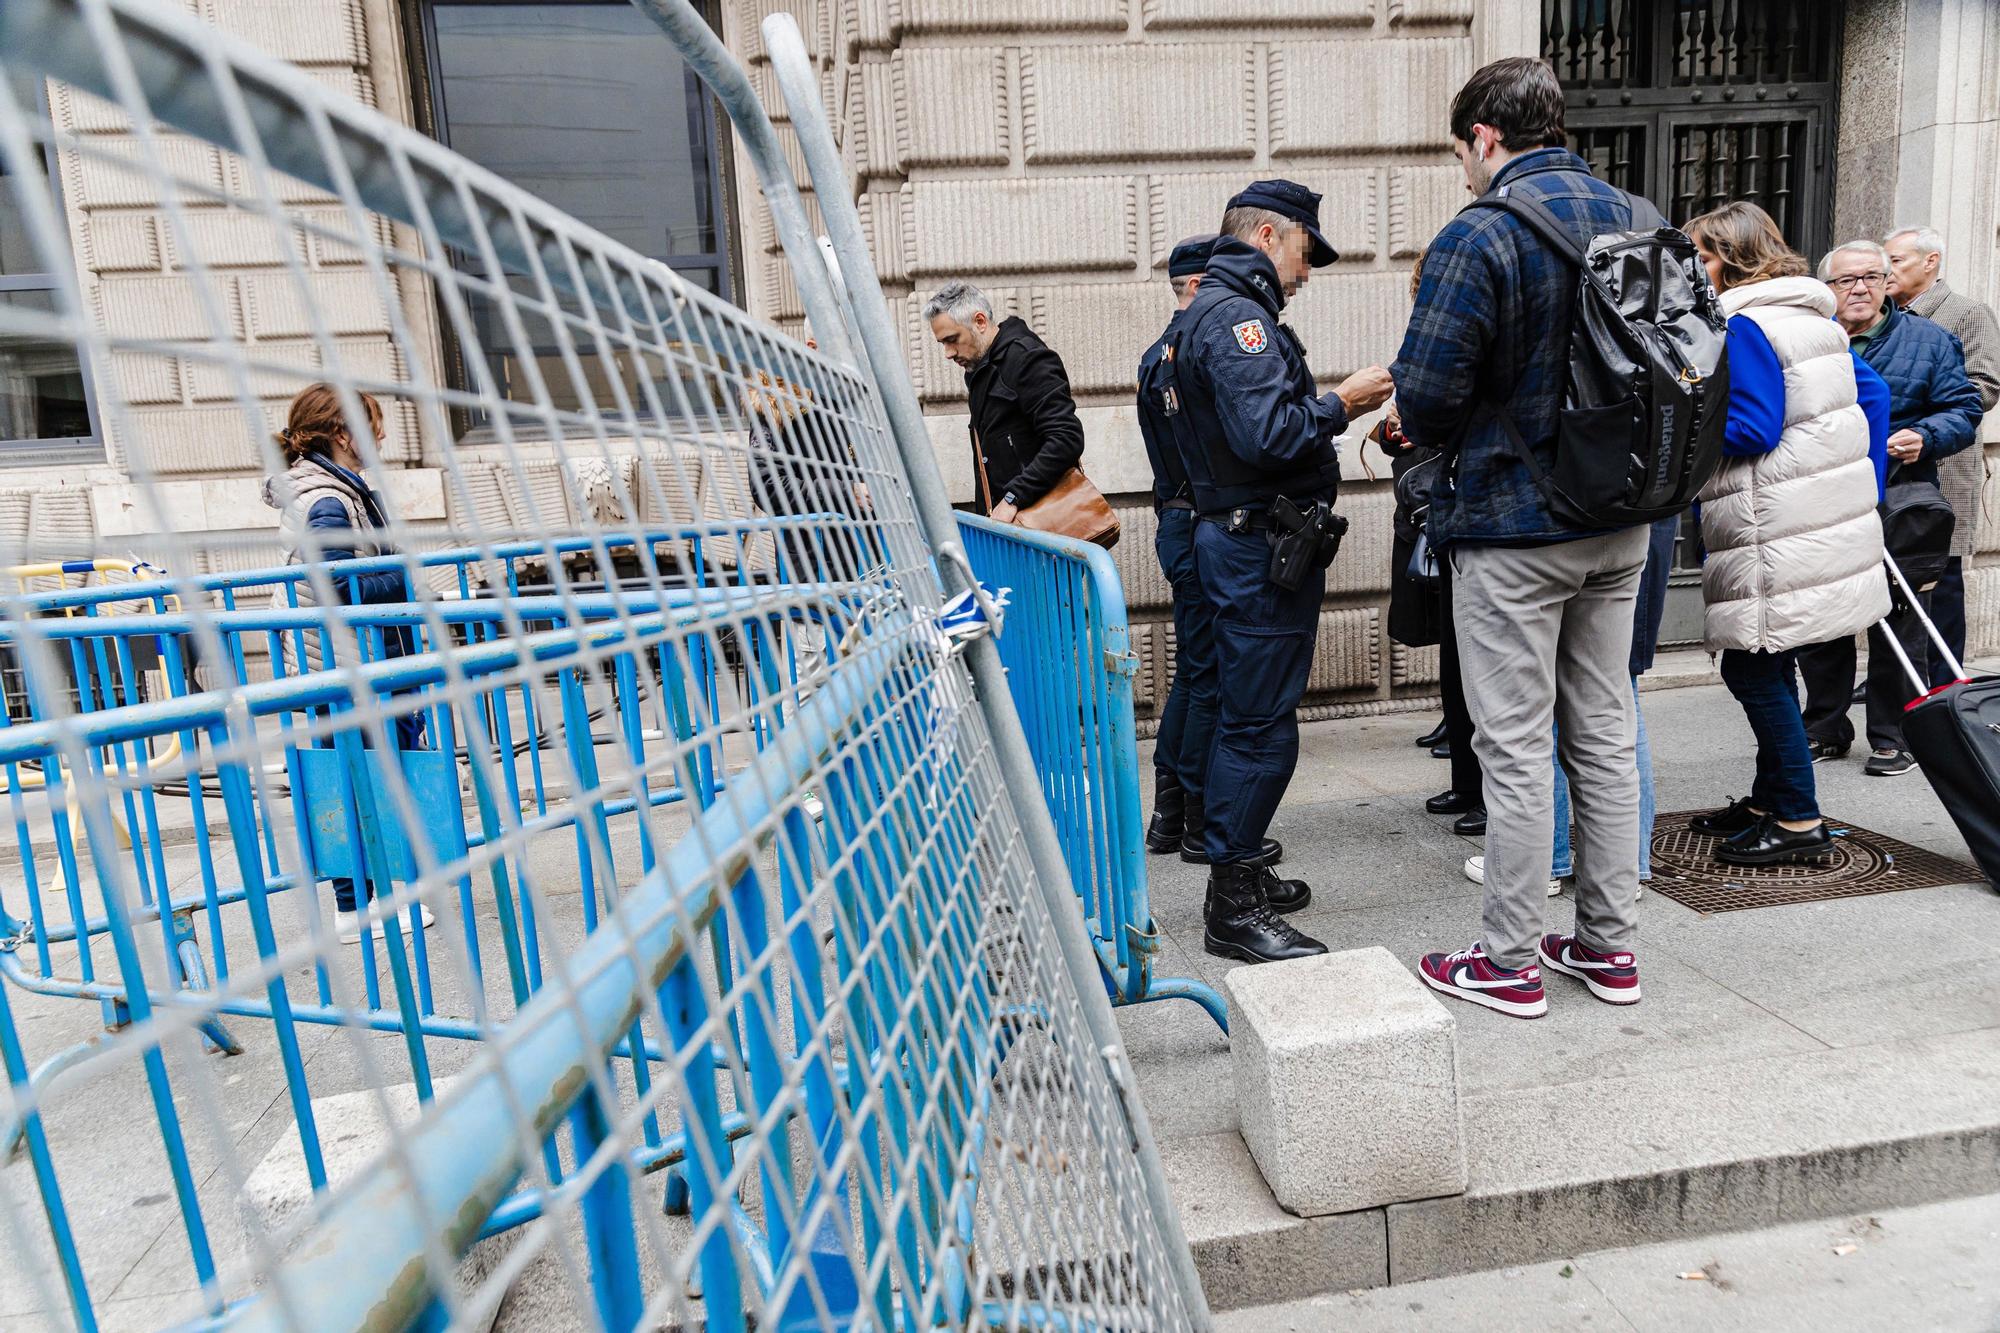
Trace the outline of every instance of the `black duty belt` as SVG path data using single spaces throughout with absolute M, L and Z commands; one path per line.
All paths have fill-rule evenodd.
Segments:
M 1160 511 L 1193 511 L 1194 507 L 1193 502 L 1181 496 L 1161 502 Z

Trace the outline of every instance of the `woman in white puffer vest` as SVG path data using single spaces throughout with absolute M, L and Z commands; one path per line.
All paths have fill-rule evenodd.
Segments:
M 1691 821 L 1693 831 L 1723 838 L 1715 855 L 1726 864 L 1755 865 L 1825 858 L 1833 844 L 1818 810 L 1812 761 L 1795 682 L 1795 649 L 1860 632 L 1887 614 L 1890 603 L 1878 506 L 1886 461 L 1888 388 L 1850 349 L 1829 287 L 1811 277 L 1805 260 L 1788 248 L 1771 217 L 1753 204 L 1732 203 L 1691 220 L 1687 227 L 1728 312 L 1729 410 L 1722 464 L 1700 496 L 1706 644 L 1721 655 L 1722 680 L 1744 709 L 1758 743 L 1755 778 L 1748 797 Z

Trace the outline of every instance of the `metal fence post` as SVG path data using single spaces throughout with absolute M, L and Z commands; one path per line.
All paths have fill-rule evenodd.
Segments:
M 957 528 L 895 327 L 891 322 L 821 99 L 800 32 L 790 14 L 769 15 L 762 27 L 766 47 L 800 142 L 843 278 L 858 333 L 882 395 L 891 429 L 915 498 L 917 515 L 933 551 L 960 553 Z M 1086 1017 L 1125 1100 L 1137 1161 L 1185 1303 L 1197 1330 L 1213 1326 L 1203 1290 L 1166 1181 L 1146 1111 L 1132 1090 L 1122 1039 L 1108 997 L 1025 736 L 1014 708 L 996 643 L 989 637 L 973 641 L 967 656 L 1003 774 L 1018 800 L 1021 823 L 1039 885 Z M 965 586 L 969 576 L 948 560 L 939 560 L 940 572 L 953 592 Z
M 791 264 L 815 338 L 833 359 L 857 366 L 864 364 L 850 337 L 851 327 L 844 315 L 775 130 L 738 62 L 695 8 L 683 0 L 632 0 L 633 4 L 665 32 L 681 56 L 722 103 L 756 171 L 783 248 Z

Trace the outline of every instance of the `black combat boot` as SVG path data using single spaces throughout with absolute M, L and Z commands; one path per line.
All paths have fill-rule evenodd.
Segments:
M 1176 776 L 1156 770 L 1155 808 L 1145 838 L 1148 852 L 1158 854 L 1170 853 L 1181 847 L 1185 825 L 1184 816 L 1188 803 L 1186 793 Z
M 1204 821 L 1203 803 L 1198 799 L 1190 797 L 1185 800 L 1183 824 L 1184 833 L 1179 845 L 1182 860 L 1191 864 L 1206 865 L 1210 864 L 1203 837 Z M 1261 854 L 1250 863 L 1265 866 L 1276 865 L 1284 859 L 1281 844 L 1276 840 L 1268 837 L 1263 840 Z
M 1211 867 L 1205 910 L 1205 950 L 1212 955 L 1256 963 L 1300 958 L 1327 953 L 1325 945 L 1301 933 L 1272 909 L 1263 892 L 1267 868 L 1242 863 Z

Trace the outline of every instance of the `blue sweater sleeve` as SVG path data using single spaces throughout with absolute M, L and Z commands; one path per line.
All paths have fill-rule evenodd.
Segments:
M 1887 443 L 1891 413 L 1891 395 L 1886 381 L 1857 353 L 1851 353 L 1855 369 L 1858 400 L 1868 420 L 1870 457 L 1874 464 L 1878 483 L 1878 501 L 1885 493 L 1888 462 Z
M 1785 424 L 1785 388 L 1781 362 L 1757 322 L 1740 314 L 1729 319 L 1727 329 L 1729 396 L 1723 451 L 1732 456 L 1758 456 L 1776 449 Z
M 406 582 L 402 570 L 390 569 L 355 575 L 333 577 L 336 590 L 347 603 L 373 604 L 409 601 Z M 307 528 L 319 532 L 353 532 L 353 526 L 345 509 L 337 499 L 326 497 L 316 501 L 307 514 Z M 335 545 L 330 537 L 318 557 L 329 562 L 355 558 L 355 547 Z

